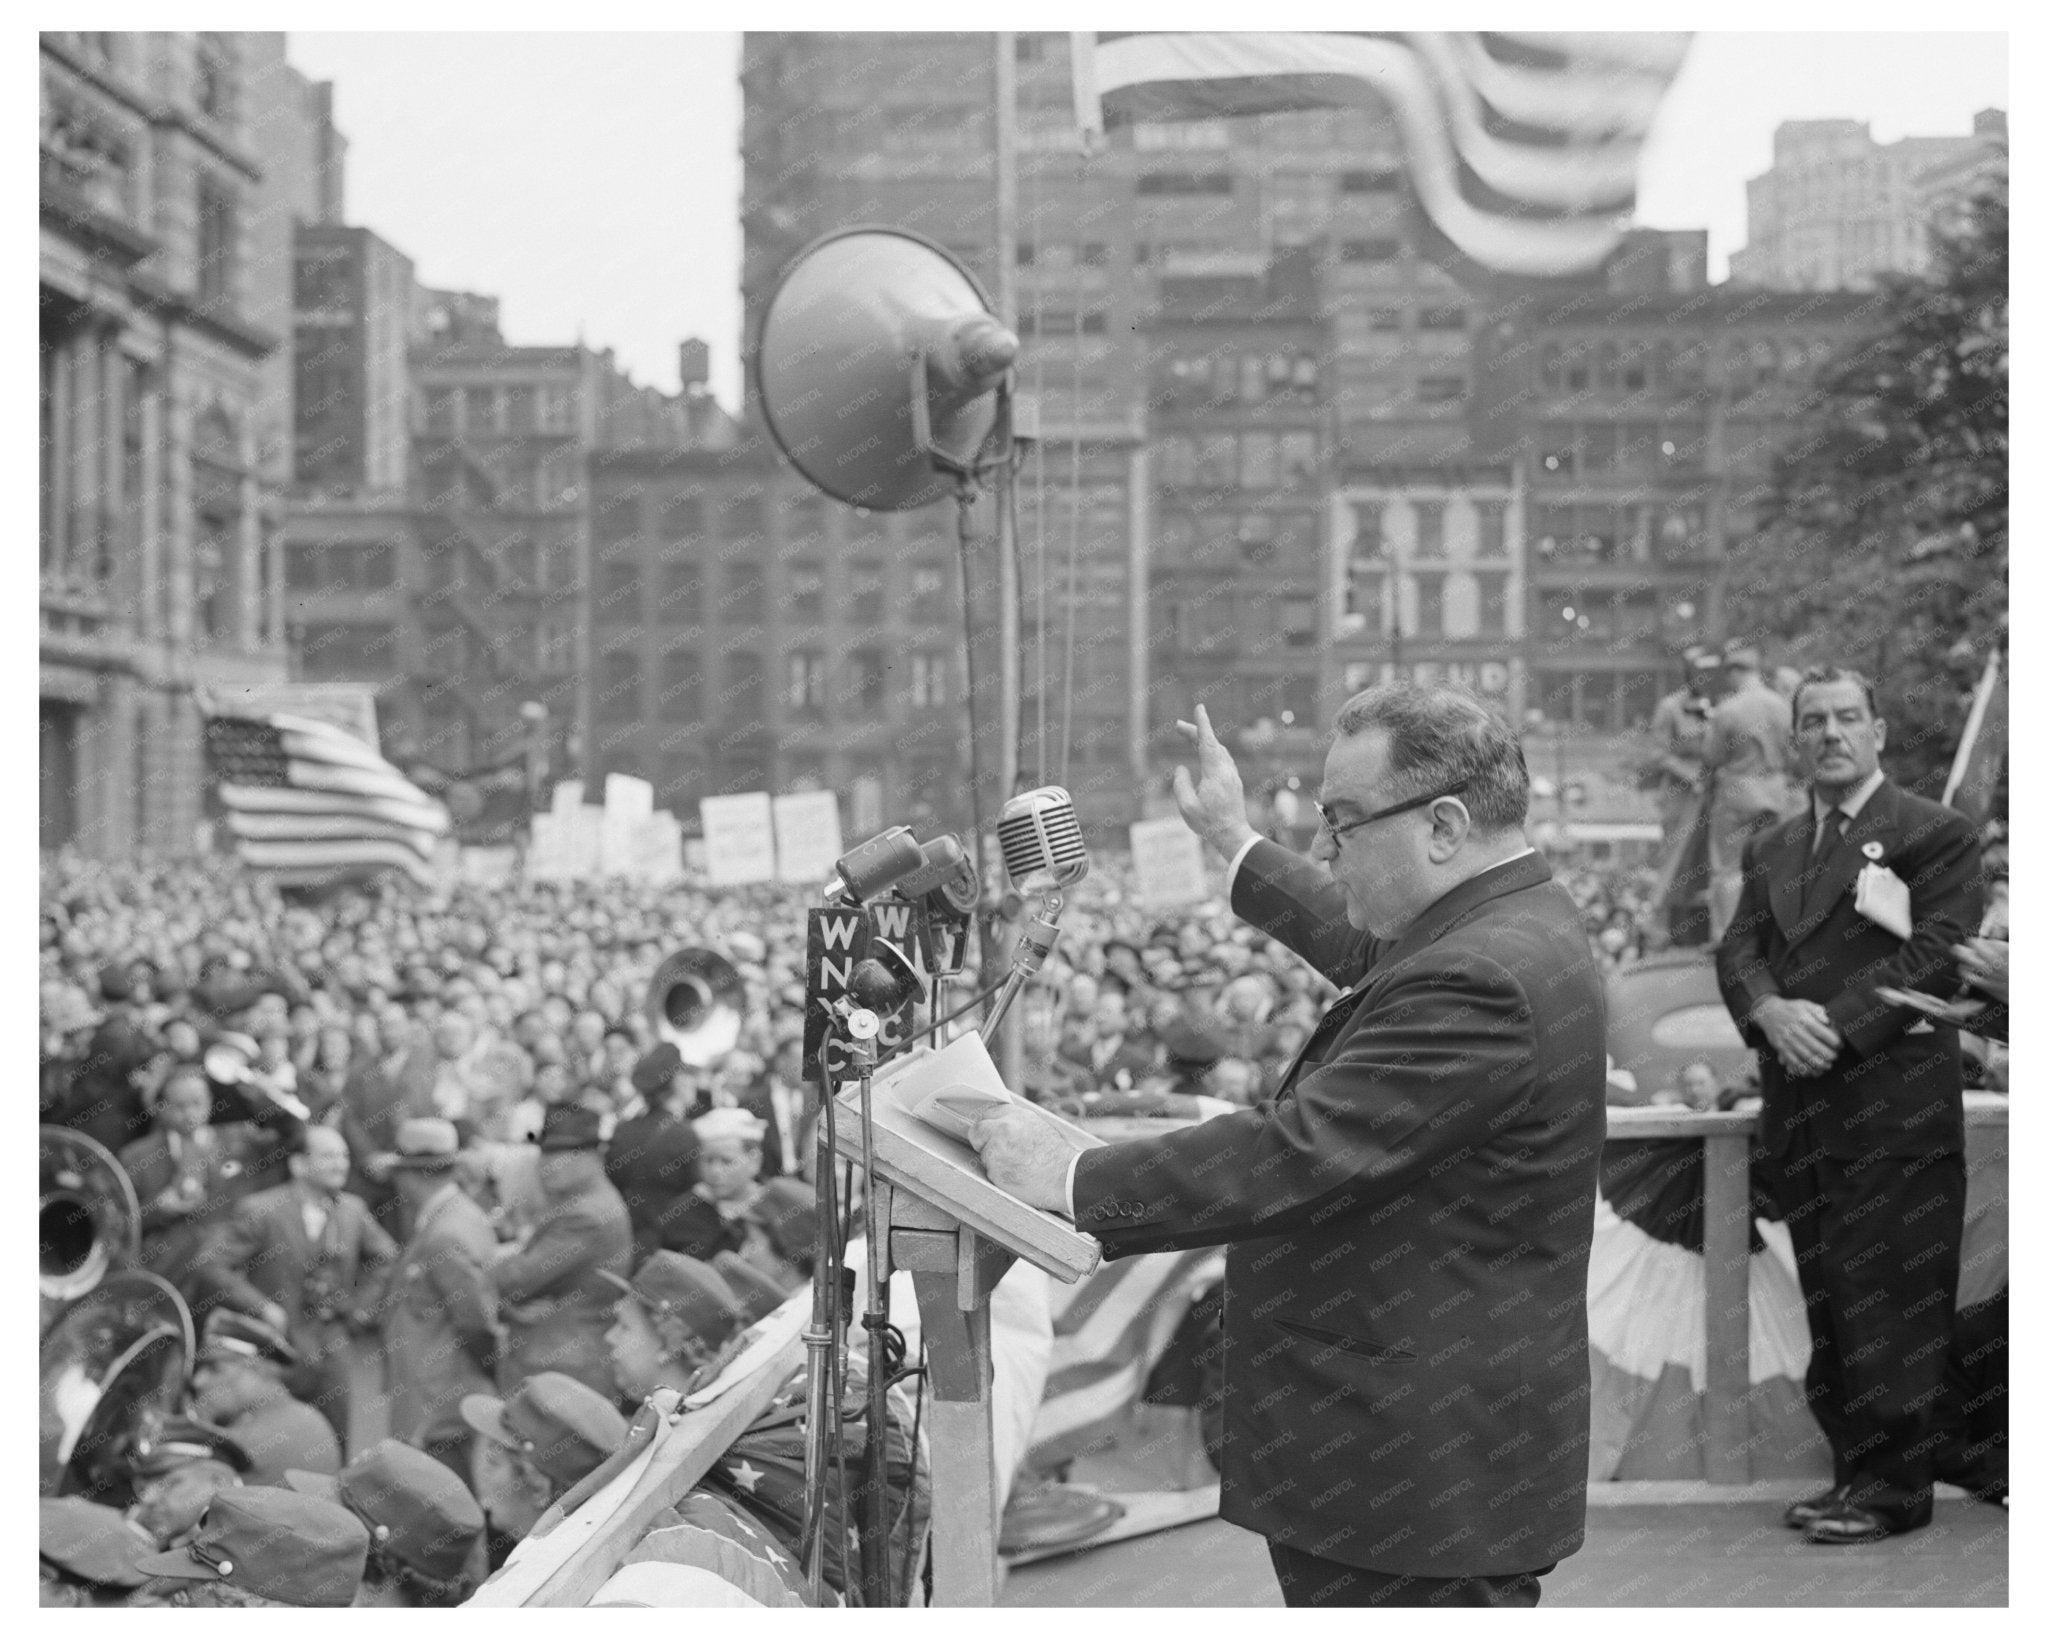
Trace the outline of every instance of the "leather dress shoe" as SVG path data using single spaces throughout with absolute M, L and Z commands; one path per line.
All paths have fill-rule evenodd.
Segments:
M 1876 1542 L 1918 1526 L 1897 1523 L 1877 1513 L 1844 1501 L 1835 1508 L 1814 1519 L 1805 1529 L 1806 1542 L 1821 1545 L 1850 1545 Z
M 1791 1503 L 1785 1511 L 1781 1519 L 1787 1527 L 1803 1530 L 1824 1514 L 1831 1512 L 1846 1500 L 1848 1486 L 1837 1485 L 1822 1493 Z

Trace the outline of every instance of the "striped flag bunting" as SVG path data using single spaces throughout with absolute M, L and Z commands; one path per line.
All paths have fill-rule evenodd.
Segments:
M 219 714 L 206 719 L 205 744 L 210 776 L 239 858 L 252 868 L 310 878 L 361 868 L 398 867 L 423 880 L 437 840 L 449 830 L 448 812 L 362 741 L 329 723 L 289 714 L 250 715 Z
M 1592 272 L 1615 248 L 1635 201 L 1637 163 L 1656 111 L 1680 67 L 1691 36 L 1684 33 L 1206 32 L 1075 34 L 1072 55 L 1075 107 L 1085 145 L 1106 129 L 1143 121 L 1181 121 L 1327 108 L 1383 99 L 1400 129 L 1413 196 L 1429 227 L 1450 249 L 1493 273 L 1539 278 Z
M 1054 1318 L 1054 1338 L 1045 1391 L 1030 1433 L 1026 1467 L 1044 1472 L 1070 1459 L 1115 1429 L 1143 1393 L 1148 1379 L 1193 1303 L 1222 1277 L 1225 1256 L 1219 1249 L 1205 1248 L 1175 1253 L 1154 1253 L 1107 1263 L 1065 1293 L 1067 1301 Z

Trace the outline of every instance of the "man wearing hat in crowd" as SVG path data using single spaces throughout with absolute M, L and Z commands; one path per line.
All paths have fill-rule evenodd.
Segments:
M 149 1578 L 137 1564 L 156 1547 L 146 1531 L 112 1508 L 77 1497 L 45 1498 L 39 1500 L 40 1605 L 46 1607 L 120 1605 Z
M 397 1129 L 397 1152 L 386 1161 L 386 1171 L 404 1208 L 410 1234 L 397 1258 L 382 1316 L 391 1433 L 468 1478 L 470 1434 L 459 1413 L 464 1396 L 489 1390 L 499 1342 L 496 1318 L 497 1295 L 491 1272 L 498 1245 L 484 1210 L 460 1186 L 454 1173 L 461 1148 L 456 1126 L 443 1118 L 406 1119 Z
M 604 1171 L 623 1199 L 631 1221 L 634 1259 L 640 1261 L 665 1245 L 669 1220 L 687 1212 L 687 1202 L 697 1178 L 698 1140 L 690 1121 L 697 1090 L 674 1043 L 662 1041 L 638 1059 L 630 1076 L 637 1101 L 622 1112 L 606 1148 Z
M 314 1126 L 301 1129 L 289 1165 L 292 1182 L 241 1201 L 202 1260 L 203 1276 L 225 1304 L 287 1335 L 299 1357 L 293 1384 L 328 1418 L 339 1438 L 347 1439 L 349 1413 L 349 1340 L 352 1328 L 366 1328 L 379 1303 L 384 1274 L 398 1249 L 361 1200 L 345 1191 L 351 1161 L 346 1141 L 333 1129 Z
M 105 965 L 99 979 L 101 995 L 107 1006 L 73 1075 L 69 1093 L 57 1106 L 55 1120 L 99 1141 L 113 1154 L 146 1133 L 149 1119 L 135 1074 L 147 1067 L 159 1044 L 147 1018 L 153 999 L 154 969 L 146 959 Z
M 736 1108 L 714 1109 L 695 1120 L 700 1178 L 674 1220 L 678 1229 L 669 1246 L 708 1263 L 724 1255 L 735 1255 L 769 1277 L 786 1292 L 803 1282 L 811 1260 L 810 1236 L 815 1230 L 815 1192 L 800 1180 L 781 1178 L 764 1185 L 760 1179 L 765 1124 L 758 1115 Z
M 547 1112 L 539 1142 L 538 1179 L 546 1204 L 530 1233 L 512 1247 L 500 1249 L 492 1272 L 506 1333 L 497 1371 L 500 1389 L 510 1390 L 536 1371 L 568 1373 L 609 1400 L 614 1388 L 603 1340 L 613 1296 L 602 1273 L 625 1274 L 631 1263 L 632 1227 L 624 1200 L 604 1175 L 600 1115 L 580 1106 L 552 1106 Z
M 621 1295 L 615 1305 L 615 1319 L 605 1338 L 621 1397 L 635 1404 L 663 1386 L 687 1394 L 716 1374 L 745 1321 L 746 1305 L 722 1274 L 703 1260 L 664 1250 L 643 1261 L 630 1281 L 614 1276 L 606 1277 Z
M 479 1436 L 475 1459 L 475 1491 L 487 1520 L 488 1564 L 495 1571 L 553 1501 L 574 1486 L 622 1445 L 629 1425 L 609 1397 L 558 1371 L 545 1371 L 526 1379 L 509 1396 L 467 1395 L 460 1408 L 463 1419 Z
M 248 1455 L 247 1483 L 265 1485 L 280 1483 L 288 1466 L 332 1473 L 341 1467 L 342 1449 L 333 1427 L 316 1409 L 294 1398 L 286 1385 L 286 1374 L 299 1363 L 296 1351 L 282 1334 L 262 1322 L 222 1308 L 208 1315 L 192 1377 L 194 1411 L 199 1420 L 216 1426 Z
M 1709 897 L 1712 939 L 1718 941 L 1727 929 L 1741 891 L 1742 850 L 1748 841 L 1797 808 L 1791 703 L 1764 682 L 1759 651 L 1745 644 L 1730 644 L 1722 655 L 1729 690 L 1712 710 L 1702 751 L 1703 766 L 1713 780 L 1708 839 L 1711 875 Z
M 134 1501 L 126 1516 L 161 1548 L 174 1547 L 193 1534 L 216 1492 L 242 1484 L 253 1463 L 240 1444 L 219 1428 L 192 1419 L 174 1418 L 139 1442 L 132 1458 L 131 1483 Z
M 484 1515 L 466 1483 L 425 1453 L 396 1439 L 385 1439 L 333 1476 L 293 1469 L 285 1476 L 294 1491 L 341 1504 L 359 1519 L 369 1531 L 370 1545 L 363 1585 L 354 1603 L 362 1606 L 453 1607 L 465 1601 L 482 1579 Z
M 1665 847 L 1672 846 L 1683 823 L 1688 803 L 1704 784 L 1703 754 L 1713 702 L 1713 686 L 1721 671 L 1719 655 L 1706 645 L 1692 645 L 1683 651 L 1684 680 L 1681 686 L 1661 698 L 1654 709 L 1648 732 L 1652 743 L 1651 764 Z
M 149 1576 L 187 1583 L 156 1602 L 174 1606 L 228 1606 L 349 1607 L 361 1583 L 370 1539 L 358 1517 L 336 1503 L 278 1487 L 254 1486 L 220 1493 L 192 1541 L 175 1550 L 143 1556 L 136 1567 Z

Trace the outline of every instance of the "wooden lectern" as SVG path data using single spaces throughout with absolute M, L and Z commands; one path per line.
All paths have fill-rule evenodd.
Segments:
M 992 1607 L 996 1592 L 998 1514 L 991 1406 L 993 1360 L 988 1301 L 995 1285 L 1018 1257 L 1069 1285 L 1091 1272 L 1100 1260 L 1100 1246 L 1059 1217 L 1029 1206 L 988 1182 L 971 1148 L 925 1125 L 892 1102 L 885 1082 L 873 1088 L 874 1159 L 878 1196 L 869 1213 L 870 1234 L 885 1236 L 890 1267 L 912 1272 L 929 1367 L 934 1605 Z M 840 1154 L 860 1157 L 859 1092 L 856 1086 L 839 1093 L 837 1133 Z M 1093 1147 L 1103 1141 L 1061 1121 L 1077 1148 Z

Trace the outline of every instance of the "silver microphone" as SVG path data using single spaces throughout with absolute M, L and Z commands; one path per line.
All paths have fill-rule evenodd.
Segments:
M 1019 894 L 1041 886 L 1063 891 L 1087 877 L 1090 861 L 1069 791 L 1060 786 L 1046 786 L 1016 795 L 1006 803 L 998 819 L 997 834 L 1005 871 Z
M 1004 807 L 998 821 L 998 839 L 1006 872 L 1018 893 L 1044 889 L 1043 907 L 1019 931 L 1010 971 L 982 1029 L 983 1037 L 992 1037 L 1026 982 L 1037 974 L 1058 937 L 1064 891 L 1086 877 L 1090 860 L 1069 792 L 1058 786 L 1046 786 L 1014 796 Z

